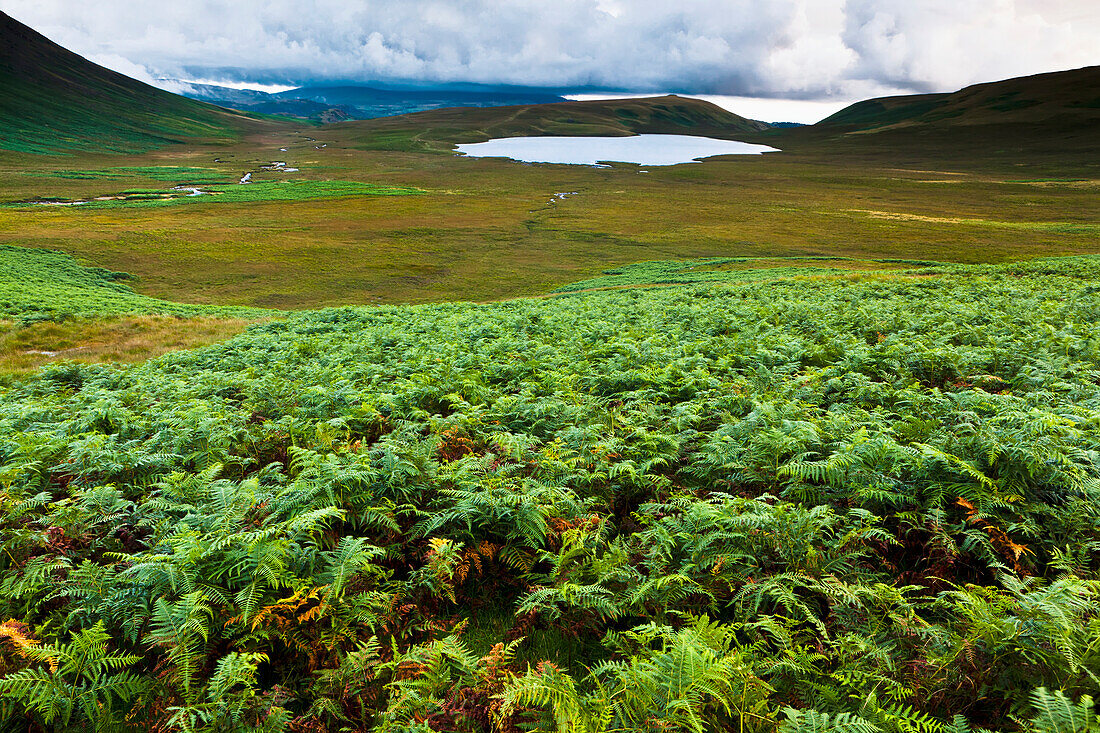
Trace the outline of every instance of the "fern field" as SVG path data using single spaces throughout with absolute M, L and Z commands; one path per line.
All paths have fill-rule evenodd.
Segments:
M 317 311 L 254 327 L 227 343 L 130 367 L 58 365 L 0 392 L 0 606 L 0 731 L 417 731 L 734 731 L 738 733 L 960 733 L 1027 730 L 1058 733 L 1100 731 L 1094 700 L 1100 693 L 1100 274 L 1100 259 L 1076 258 L 1008 266 L 808 277 L 573 294 L 549 300 Z

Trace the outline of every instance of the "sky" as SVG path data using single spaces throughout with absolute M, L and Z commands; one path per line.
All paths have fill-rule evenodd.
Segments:
M 746 116 L 772 120 L 812 121 L 859 99 L 889 94 L 951 91 L 973 83 L 1100 63 L 1100 3 L 1095 0 L 555 0 L 193 0 L 157 3 L 134 0 L 0 0 L 0 9 L 58 43 L 98 63 L 142 80 L 172 89 L 171 78 L 279 90 L 316 82 L 465 82 L 557 87 L 581 92 L 678 93 L 707 97 Z

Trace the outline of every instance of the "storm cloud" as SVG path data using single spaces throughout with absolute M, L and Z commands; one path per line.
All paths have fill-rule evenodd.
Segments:
M 954 89 L 975 82 L 1100 63 L 1100 15 L 1094 0 L 819 0 L 465 0 L 196 0 L 156 3 L 110 0 L 76 4 L 69 0 L 0 0 L 1 9 L 61 44 L 108 67 L 148 81 L 162 78 L 271 83 L 291 86 L 320 81 L 468 82 L 815 99 Z

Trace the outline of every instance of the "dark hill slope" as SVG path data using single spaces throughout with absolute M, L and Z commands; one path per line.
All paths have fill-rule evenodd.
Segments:
M 1016 78 L 970 86 L 953 93 L 886 97 L 858 102 L 812 126 L 763 134 L 766 142 L 791 151 L 825 150 L 878 156 L 887 151 L 900 159 L 937 157 L 947 160 L 998 160 L 1005 163 L 1045 162 L 1070 165 L 1085 174 L 1100 161 L 1100 65 L 1078 69 Z
M 669 95 L 661 97 L 589 101 L 577 101 L 484 108 L 450 108 L 341 124 L 337 127 L 351 140 L 372 147 L 449 148 L 456 143 L 479 142 L 493 138 L 540 135 L 573 136 L 622 136 L 645 133 L 686 134 L 726 138 L 738 137 L 768 129 L 768 124 L 740 117 L 706 101 Z
M 866 132 L 913 127 L 955 128 L 993 125 L 1020 128 L 1038 125 L 1046 129 L 1096 128 L 1100 121 L 1100 65 L 1080 69 L 1036 75 L 974 85 L 953 93 L 901 96 L 866 100 L 855 104 L 818 123 L 817 127 Z
M 177 142 L 228 142 L 239 138 L 242 133 L 279 123 L 259 120 L 163 91 L 95 64 L 67 50 L 0 11 L 0 149 L 39 153 L 79 150 L 114 152 L 134 152 Z

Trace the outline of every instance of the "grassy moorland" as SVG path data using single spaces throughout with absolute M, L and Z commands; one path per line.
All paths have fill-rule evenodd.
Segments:
M 204 346 L 235 336 L 260 319 L 254 316 L 247 318 L 223 315 L 187 316 L 186 317 L 159 315 L 101 315 L 32 322 L 0 319 L 0 379 L 8 380 L 27 376 L 42 366 L 62 361 L 80 363 L 130 363 L 139 362 L 173 351 Z
M 229 204 L 288 202 L 336 199 L 346 197 L 412 195 L 423 193 L 421 189 L 346 181 L 314 180 L 290 180 L 255 181 L 250 184 L 192 181 L 167 189 L 161 188 L 125 189 L 116 194 L 73 201 L 55 198 L 9 203 L 7 207 L 25 209 L 43 206 L 81 206 L 83 210 L 118 208 L 147 208 L 198 203 L 198 197 L 206 196 L 201 203 Z
M 22 376 L 45 364 L 61 360 L 83 362 L 135 362 L 178 349 L 200 346 L 237 334 L 249 324 L 278 314 L 256 309 L 181 304 L 152 298 L 132 291 L 130 274 L 83 266 L 65 253 L 0 245 L 0 377 Z
M 124 178 L 57 177 L 50 173 L 161 165 L 215 169 L 226 181 L 255 169 L 255 180 L 335 180 L 424 190 L 418 196 L 321 198 L 313 201 L 216 203 L 208 196 L 159 209 L 44 207 L 0 210 L 0 237 L 9 244 L 64 250 L 98 266 L 134 273 L 138 292 L 168 300 L 281 308 L 300 308 L 355 303 L 484 300 L 536 294 L 633 262 L 711 257 L 838 257 L 988 262 L 1093 252 L 1099 232 L 1095 204 L 1100 178 L 1090 160 L 1065 154 L 1061 163 L 1007 165 L 978 158 L 923 159 L 914 151 L 851 157 L 810 150 L 722 159 L 666 168 L 620 165 L 604 169 L 465 159 L 448 153 L 406 149 L 407 141 L 389 141 L 395 149 L 360 149 L 376 139 L 364 122 L 287 135 L 268 135 L 226 148 L 172 149 L 137 157 L 0 155 L 0 202 L 52 197 L 75 199 L 169 186 L 136 172 Z M 302 170 L 292 174 L 258 171 L 259 165 L 275 159 Z M 555 193 L 577 193 L 558 200 Z
M 275 119 L 254 119 L 171 95 L 94 66 L 0 13 L 0 76 L 6 94 L 0 129 L 0 205 L 40 200 L 84 200 L 138 191 L 149 201 L 105 201 L 87 206 L 0 207 L 0 242 L 65 251 L 92 265 L 135 274 L 138 293 L 183 302 L 274 308 L 305 308 L 358 303 L 481 300 L 537 294 L 638 261 L 733 257 L 835 257 L 978 263 L 1093 252 L 1098 238 L 1097 73 L 1095 68 L 975 87 L 931 100 L 871 100 L 814 129 L 770 130 L 701 101 L 674 97 L 432 112 L 316 127 Z M 623 135 L 633 132 L 685 132 L 760 140 L 782 148 L 784 153 L 716 159 L 668 168 L 619 165 L 605 169 L 466 159 L 451 154 L 453 143 L 526 133 Z M 173 185 L 230 184 L 248 172 L 263 186 L 224 188 L 222 195 L 154 200 Z M 300 170 L 291 174 L 271 169 L 275 161 Z M 411 188 L 418 196 L 374 196 Z
M 0 318 L 19 319 L 26 323 L 45 321 L 62 321 L 76 317 L 124 314 L 160 314 L 181 316 L 198 315 L 246 315 L 260 312 L 240 308 L 190 305 L 158 300 L 135 292 L 128 284 L 130 274 L 81 265 L 70 255 L 54 251 L 5 246 L 0 246 Z
M 326 310 L 292 315 L 215 346 L 167 355 L 133 367 L 60 364 L 0 390 L 0 569 L 0 715 L 9 730 L 280 731 L 693 731 L 883 733 L 959 733 L 980 728 L 1065 733 L 1095 729 L 1091 695 L 1100 694 L 1100 346 L 1093 325 L 1100 314 L 1100 259 L 1083 257 L 1012 264 L 830 273 L 579 293 L 544 299 Z

